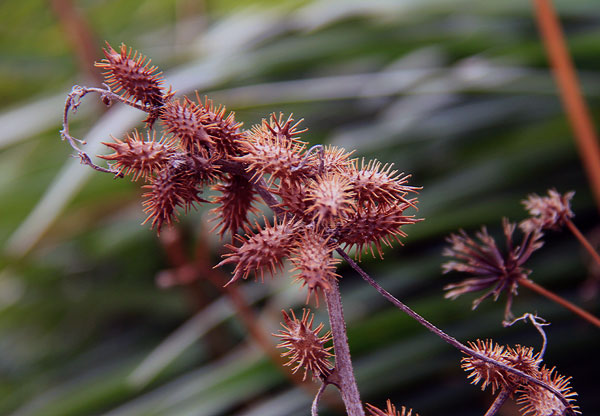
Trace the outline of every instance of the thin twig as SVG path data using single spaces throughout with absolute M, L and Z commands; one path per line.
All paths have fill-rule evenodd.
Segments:
M 600 319 L 560 296 L 546 289 L 532 281 L 526 278 L 523 278 L 518 281 L 520 285 L 524 286 L 549 299 L 557 303 L 573 312 L 583 319 L 600 328 Z
M 543 341 L 541 350 L 538 358 L 543 358 L 546 350 L 547 344 L 547 337 L 542 327 L 546 326 L 551 324 L 547 322 L 542 318 L 530 313 L 525 313 L 525 314 L 517 318 L 510 322 L 503 322 L 503 326 L 508 327 L 519 321 L 529 319 L 541 336 Z
M 336 250 L 364 280 L 377 290 L 381 295 L 420 324 L 449 344 L 466 354 L 472 356 L 518 376 L 530 382 L 546 389 L 553 393 L 563 404 L 567 410 L 566 416 L 576 416 L 569 403 L 560 392 L 547 384 L 525 373 L 490 358 L 468 347 L 444 332 L 432 324 L 388 292 L 374 280 L 353 260 L 342 250 L 339 248 Z
M 560 23 L 551 0 L 534 0 L 535 13 L 540 33 L 546 49 L 560 93 L 563 104 L 573 129 L 576 143 L 594 195 L 598 206 L 600 209 L 600 148 L 597 137 L 588 108 L 583 97 L 572 60 L 568 50 Z
M 512 392 L 509 388 L 504 387 L 500 392 L 484 416 L 494 416 L 502 406 L 504 403 L 510 396 Z
M 566 220 L 566 224 L 569 229 L 575 236 L 580 242 L 586 250 L 592 257 L 599 266 L 600 264 L 600 256 L 591 244 L 580 231 L 571 220 Z
M 317 392 L 312 403 L 311 410 L 311 416 L 318 416 L 318 404 L 322 395 L 325 390 L 326 386 L 327 388 L 327 383 L 323 381 Z

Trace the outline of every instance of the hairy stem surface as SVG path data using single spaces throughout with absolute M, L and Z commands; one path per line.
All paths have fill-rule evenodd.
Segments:
M 353 371 L 345 324 L 339 287 L 337 282 L 331 282 L 331 289 L 324 292 L 327 304 L 335 351 L 335 367 L 339 380 L 339 388 L 349 416 L 365 416 Z

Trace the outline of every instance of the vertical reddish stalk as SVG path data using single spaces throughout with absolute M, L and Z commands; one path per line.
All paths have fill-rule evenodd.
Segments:
M 342 398 L 345 404 L 348 416 L 363 416 L 365 415 L 353 371 L 346 330 L 346 326 L 343 314 L 341 298 L 337 282 L 331 282 L 331 289 L 325 292 L 331 328 L 333 336 L 335 355 L 335 368 L 339 381 L 339 387 Z
M 568 51 L 562 30 L 551 0 L 533 0 L 538 26 L 559 88 L 562 101 L 575 135 L 576 143 L 594 195 L 598 206 L 600 209 L 600 147 L 588 109 L 583 98 L 573 63 Z

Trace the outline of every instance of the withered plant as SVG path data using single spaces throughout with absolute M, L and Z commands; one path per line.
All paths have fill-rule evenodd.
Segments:
M 104 50 L 105 59 L 96 65 L 103 69 L 107 81 L 103 88 L 74 86 L 66 101 L 62 135 L 78 153 L 81 162 L 99 171 L 144 181 L 143 209 L 147 215 L 146 223 L 158 232 L 173 225 L 181 213 L 203 204 L 214 204 L 215 229 L 222 237 L 231 236 L 227 254 L 217 266 L 234 268 L 229 286 L 252 276 L 261 280 L 283 268 L 286 257 L 293 265 L 292 276 L 306 292 L 306 300 L 325 298 L 331 331 L 321 334 L 325 324 L 313 325 L 313 316 L 306 309 L 299 320 L 293 312 L 284 312 L 283 328 L 277 335 L 293 372 L 304 369 L 304 378 L 310 373 L 321 385 L 312 405 L 312 414 L 316 416 L 319 400 L 327 385 L 339 388 L 348 416 L 412 415 L 403 406 L 400 412 L 389 400 L 385 411 L 361 402 L 352 367 L 338 282 L 342 277 L 336 273 L 336 266 L 343 260 L 390 302 L 467 356 L 464 366 L 473 372 L 475 379 L 502 391 L 519 392 L 524 411 L 534 410 L 542 397 L 550 398 L 555 414 L 574 415 L 577 411 L 563 378 L 541 368 L 529 346 L 504 350 L 489 343 L 464 345 L 423 318 L 380 286 L 348 254 L 353 251 L 356 260 L 366 253 L 382 258 L 384 246 L 390 246 L 405 236 L 404 226 L 417 223 L 423 219 L 415 217 L 418 187 L 407 184 L 410 177 L 376 160 L 360 161 L 345 149 L 319 145 L 311 147 L 300 137 L 307 131 L 290 115 L 272 114 L 260 124 L 245 131 L 232 113 L 208 98 L 176 97 L 170 88 L 165 88 L 161 74 L 145 57 L 123 45 L 117 51 L 107 44 Z M 98 93 L 105 104 L 120 102 L 145 112 L 147 133 L 134 132 L 106 143 L 113 153 L 102 157 L 110 163 L 107 168 L 96 165 L 80 147 L 83 143 L 70 134 L 68 120 L 70 112 L 79 106 L 81 98 L 91 92 Z M 522 263 L 536 247 L 537 237 L 530 234 L 528 246 L 514 260 L 514 273 L 502 281 L 502 289 L 511 290 L 519 276 L 526 275 Z M 272 217 L 257 217 L 260 199 L 273 212 Z M 200 196 L 207 185 L 220 195 L 208 201 Z M 159 123 L 165 133 L 157 138 L 154 128 Z M 515 226 L 506 225 L 511 233 Z

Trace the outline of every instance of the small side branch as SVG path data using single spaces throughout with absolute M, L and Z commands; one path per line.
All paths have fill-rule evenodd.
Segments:
M 323 393 L 328 384 L 327 382 L 323 381 L 316 394 L 312 403 L 311 410 L 311 416 L 318 416 L 318 404 Z
M 375 281 L 354 261 L 341 249 L 336 250 L 363 279 L 373 287 L 385 298 L 420 324 L 449 344 L 466 354 L 479 359 L 520 377 L 553 393 L 563 404 L 567 410 L 565 416 L 575 416 L 571 406 L 561 393 L 547 384 L 523 372 L 501 363 L 475 351 L 463 344 L 453 337 L 447 334 L 428 321 L 392 295 L 388 292 Z
M 512 392 L 511 391 L 511 390 L 507 388 L 503 388 L 494 401 L 484 416 L 493 416 L 497 413 L 504 403 L 510 396 Z

